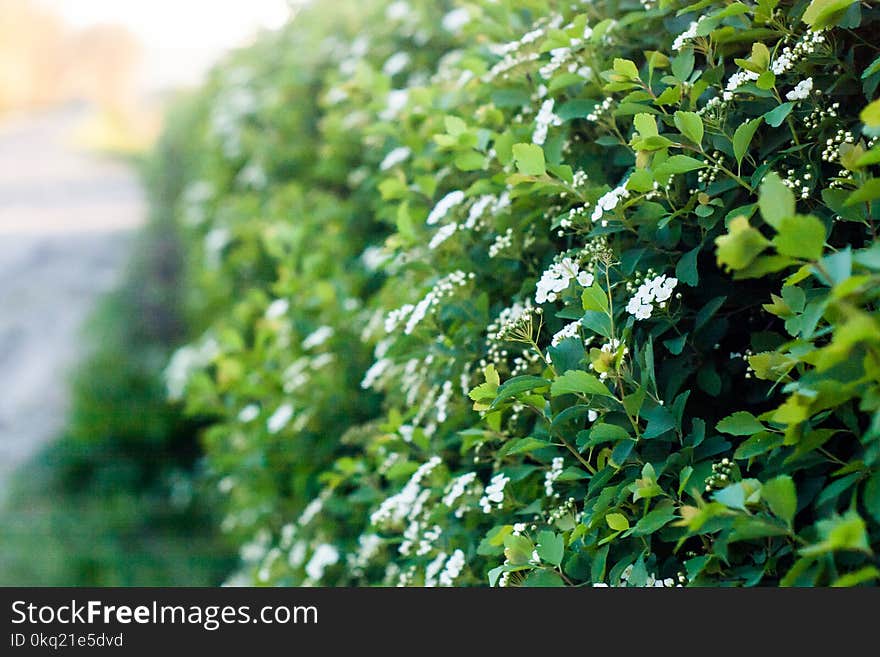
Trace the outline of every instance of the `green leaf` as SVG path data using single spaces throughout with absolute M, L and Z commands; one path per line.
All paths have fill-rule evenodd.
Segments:
M 515 397 L 523 393 L 547 387 L 549 380 L 539 377 L 526 375 L 511 378 L 499 387 L 497 391 L 497 395 L 493 404 L 495 405 L 507 399 Z
M 527 453 L 540 449 L 548 447 L 551 443 L 531 437 L 527 437 L 509 441 L 499 450 L 498 455 L 503 456 L 518 454 Z
M 455 166 L 462 171 L 473 171 L 483 169 L 486 161 L 485 155 L 474 150 L 462 152 L 457 154 L 455 158 Z
M 718 264 L 726 266 L 730 270 L 736 270 L 745 268 L 771 244 L 757 229 L 751 227 L 746 217 L 741 216 L 733 218 L 729 225 L 729 233 L 716 238 L 715 242 L 717 246 L 716 256 Z
M 844 204 L 846 206 L 852 206 L 861 203 L 869 202 L 880 198 L 880 178 L 871 178 L 863 183 L 860 188 L 853 192 L 847 199 Z
M 739 484 L 732 484 L 723 489 L 716 491 L 713 495 L 713 499 L 718 502 L 729 508 L 746 511 L 745 500 L 746 498 L 744 488 Z
M 655 168 L 655 173 L 657 177 L 665 177 L 669 175 L 683 173 L 707 167 L 707 165 L 704 161 L 696 159 L 692 157 L 683 155 L 674 155 L 665 160 Z
M 876 522 L 880 523 L 880 469 L 877 469 L 865 485 L 863 495 L 865 507 Z
M 689 78 L 694 69 L 695 57 L 692 47 L 687 47 L 682 49 L 678 55 L 670 60 L 671 71 L 676 79 L 683 82 Z
M 856 0 L 812 0 L 802 16 L 802 21 L 814 29 L 819 29 L 835 25 L 847 10 Z
M 653 115 L 646 113 L 638 113 L 633 118 L 633 124 L 638 133 L 643 137 L 658 136 L 658 131 L 656 121 Z
M 674 122 L 679 131 L 692 142 L 698 146 L 701 144 L 704 134 L 704 128 L 701 117 L 697 114 L 693 112 L 677 111 L 674 115 Z
M 605 520 L 607 524 L 612 530 L 619 531 L 624 531 L 630 528 L 628 519 L 623 514 L 617 513 L 610 513 L 605 516 Z
M 818 260 L 823 254 L 826 232 L 824 224 L 817 218 L 811 215 L 798 215 L 790 217 L 783 218 L 777 228 L 779 232 L 773 240 L 773 244 L 781 255 L 808 260 Z
M 598 311 L 606 313 L 609 311 L 609 305 L 608 296 L 604 289 L 595 280 L 592 286 L 584 289 L 582 296 L 582 306 L 584 311 Z
M 538 569 L 531 572 L 526 578 L 523 583 L 523 587 L 536 587 L 540 588 L 557 587 L 566 586 L 558 573 L 545 569 Z
M 513 145 L 512 150 L 515 163 L 519 172 L 525 175 L 538 176 L 543 176 L 546 172 L 546 166 L 544 152 L 542 148 L 535 144 L 519 143 Z
M 765 453 L 782 445 L 785 437 L 781 434 L 765 431 L 761 431 L 753 435 L 741 444 L 734 453 L 734 459 L 748 459 Z
M 718 491 L 713 495 L 713 499 L 718 502 L 729 508 L 746 511 L 746 505 L 755 503 L 758 501 L 761 489 L 761 485 L 759 481 L 755 479 L 746 479 L 730 485 Z
M 467 124 L 460 118 L 453 116 L 446 116 L 444 119 L 444 123 L 447 133 L 453 137 L 457 137 L 467 131 Z
M 651 534 L 657 531 L 677 517 L 674 508 L 670 506 L 666 506 L 652 511 L 638 521 L 631 531 L 631 535 L 640 536 Z
M 732 140 L 734 152 L 738 165 L 741 165 L 742 160 L 747 152 L 756 131 L 764 117 L 759 117 L 742 124 L 736 129 Z
M 645 411 L 642 415 L 648 422 L 647 426 L 642 435 L 643 438 L 650 439 L 656 438 L 676 427 L 675 419 L 671 412 L 664 406 L 657 406 L 649 410 Z
M 538 555 L 542 561 L 557 566 L 561 564 L 564 553 L 564 541 L 563 536 L 550 531 L 540 531 L 537 537 L 538 542 L 536 548 Z
M 756 417 L 747 411 L 739 411 L 730 415 L 719 421 L 716 425 L 716 430 L 727 434 L 740 436 L 747 435 L 751 435 L 765 430 L 765 428 Z
M 794 106 L 794 102 L 786 102 L 769 111 L 763 115 L 763 117 L 767 124 L 773 127 L 779 127 L 790 113 Z
M 880 99 L 879 99 L 872 102 L 861 111 L 860 118 L 866 125 L 873 128 L 880 127 Z
M 613 396 L 608 389 L 597 377 L 582 370 L 569 370 L 554 380 L 551 386 L 551 396 L 555 397 L 566 394 L 580 393 L 592 395 Z
M 784 521 L 791 528 L 797 506 L 797 499 L 795 486 L 791 477 L 787 475 L 781 475 L 762 484 L 761 495 L 762 499 L 766 501 L 772 513 Z
M 768 70 L 762 71 L 756 81 L 756 85 L 759 89 L 766 90 L 772 89 L 775 85 L 776 81 L 776 77 L 774 73 Z M 765 120 L 767 119 L 767 115 L 765 113 Z
M 681 336 L 663 341 L 664 346 L 668 349 L 671 354 L 676 355 L 681 354 L 688 336 L 687 332 Z
M 870 554 L 871 549 L 864 520 L 854 511 L 850 510 L 843 515 L 824 520 L 817 521 L 816 526 L 819 534 L 824 540 L 801 549 L 801 554 L 805 556 L 815 556 L 831 552 L 843 550 L 864 552 Z
M 873 566 L 866 566 L 856 571 L 843 575 L 836 580 L 830 585 L 833 587 L 850 587 L 873 581 L 880 578 L 880 570 Z
M 794 194 L 782 181 L 778 174 L 771 171 L 764 178 L 761 184 L 758 204 L 762 216 L 767 223 L 778 230 L 781 221 L 785 218 L 794 216 L 796 211 Z
M 613 70 L 617 73 L 629 79 L 635 80 L 639 79 L 639 72 L 634 62 L 627 59 L 615 58 L 613 62 Z
M 702 247 L 697 245 L 697 247 L 685 253 L 676 265 L 676 276 L 679 280 L 692 287 L 696 287 L 699 282 L 699 276 L 697 268 L 698 255 Z

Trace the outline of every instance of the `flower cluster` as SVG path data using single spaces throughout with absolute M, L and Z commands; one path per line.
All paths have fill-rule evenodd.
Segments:
M 671 297 L 678 282 L 677 278 L 660 275 L 645 280 L 637 289 L 626 305 L 626 311 L 638 320 L 649 319 L 652 315 L 655 303 L 661 309 L 666 307 L 666 303 Z

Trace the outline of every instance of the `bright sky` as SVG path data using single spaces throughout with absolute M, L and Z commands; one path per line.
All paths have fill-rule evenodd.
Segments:
M 222 52 L 246 42 L 260 28 L 274 29 L 283 24 L 290 14 L 288 0 L 38 0 L 42 5 L 52 8 L 76 28 L 102 23 L 117 23 L 126 26 L 140 38 L 146 49 L 145 75 L 148 86 L 152 88 L 193 82 Z

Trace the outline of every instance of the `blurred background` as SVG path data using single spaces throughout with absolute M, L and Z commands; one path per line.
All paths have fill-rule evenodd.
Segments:
M 233 559 L 209 513 L 211 492 L 198 488 L 197 421 L 185 420 L 166 403 L 160 370 L 170 352 L 184 340 L 176 282 L 180 274 L 173 224 L 160 202 L 149 218 L 141 180 L 152 175 L 148 151 L 156 141 L 165 105 L 197 83 L 225 51 L 247 44 L 261 30 L 278 29 L 296 9 L 288 0 L 0 0 L 0 585 L 210 585 L 222 582 Z

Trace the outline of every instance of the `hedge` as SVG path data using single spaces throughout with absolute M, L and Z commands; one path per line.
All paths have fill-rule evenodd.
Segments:
M 240 545 L 241 564 L 229 581 L 276 585 L 713 586 L 869 584 L 880 576 L 875 550 L 880 536 L 880 249 L 876 237 L 880 120 L 877 3 L 840 0 L 731 2 L 666 0 L 438 2 L 369 1 L 304 7 L 287 27 L 228 59 L 203 89 L 198 127 L 187 134 L 185 147 L 198 157 L 177 213 L 187 237 L 188 299 L 200 337 L 174 355 L 165 372 L 170 395 L 212 422 L 203 439 L 212 479 L 226 499 L 223 526 Z

